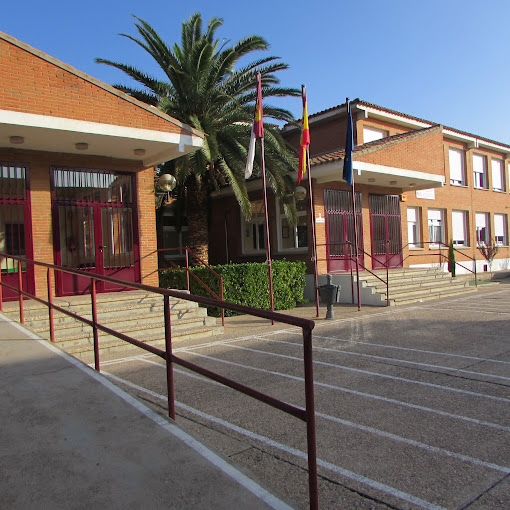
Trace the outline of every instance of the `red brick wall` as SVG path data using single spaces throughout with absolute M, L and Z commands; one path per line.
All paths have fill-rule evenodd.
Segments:
M 443 136 L 441 130 L 436 130 L 418 137 L 410 139 L 365 155 L 358 156 L 354 155 L 355 161 L 359 161 L 393 167 L 441 175 L 445 174 L 443 155 Z
M 2 94 L 0 94 L 0 109 L 79 120 L 176 133 L 189 133 L 170 121 L 166 120 L 127 100 L 77 75 L 0 38 L 0 80 L 2 87 Z
M 435 190 L 435 200 L 429 200 L 416 198 L 416 191 L 406 192 L 407 197 L 406 208 L 412 206 L 421 208 L 420 224 L 423 242 L 429 241 L 427 215 L 428 209 L 442 209 L 446 211 L 446 239 L 447 243 L 452 237 L 451 210 L 459 210 L 468 211 L 468 223 L 469 247 L 458 247 L 459 251 L 482 261 L 482 257 L 476 246 L 476 239 L 475 216 L 476 212 L 485 212 L 490 214 L 490 236 L 494 237 L 494 213 L 507 214 L 507 219 L 510 220 L 510 205 L 508 193 L 508 168 L 510 160 L 505 158 L 504 154 L 484 149 L 469 149 L 461 143 L 444 140 L 443 151 L 445 167 L 446 186 Z M 448 151 L 450 146 L 466 150 L 465 155 L 467 186 L 450 186 L 449 181 L 449 160 Z M 473 189 L 473 182 L 472 153 L 487 155 L 489 189 Z M 505 165 L 506 187 L 506 192 L 492 192 L 491 157 L 503 160 Z M 429 263 L 438 261 L 437 250 L 433 250 L 435 254 L 431 255 L 426 243 L 423 249 L 412 249 L 413 254 L 423 254 L 418 257 L 413 257 L 413 263 Z M 510 247 L 501 247 L 496 258 L 510 258 Z M 403 231 L 407 239 L 406 218 L 405 211 L 402 211 L 403 225 Z M 457 253 L 457 261 L 468 260 Z

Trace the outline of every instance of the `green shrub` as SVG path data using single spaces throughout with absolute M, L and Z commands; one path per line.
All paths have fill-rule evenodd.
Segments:
M 211 266 L 223 278 L 224 288 L 224 300 L 230 302 L 263 309 L 270 309 L 270 303 L 267 263 L 245 263 Z M 294 308 L 298 304 L 304 302 L 303 295 L 304 291 L 306 266 L 304 262 L 274 261 L 272 263 L 274 310 L 282 310 Z M 186 270 L 166 270 L 160 272 L 160 288 L 186 289 Z M 190 270 L 219 296 L 220 288 L 219 279 L 204 267 L 195 267 Z M 196 295 L 208 297 L 214 297 L 194 277 L 190 274 L 190 292 Z M 221 316 L 220 308 L 208 308 L 208 314 L 215 316 Z M 225 309 L 225 316 L 233 315 L 236 313 Z
M 456 276 L 456 267 L 455 252 L 453 242 L 453 240 L 451 240 L 449 245 L 448 258 L 448 271 L 452 274 L 452 278 Z

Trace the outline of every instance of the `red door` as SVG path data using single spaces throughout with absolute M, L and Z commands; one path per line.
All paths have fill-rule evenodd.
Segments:
M 136 216 L 136 206 L 134 198 L 135 176 L 131 174 L 93 170 L 78 170 L 59 168 L 53 168 L 52 173 L 52 198 L 54 230 L 55 263 L 64 267 L 76 269 L 91 274 L 110 276 L 127 281 L 139 282 L 140 278 Z M 57 295 L 63 296 L 89 293 L 91 279 L 58 272 L 55 277 Z M 107 292 L 125 290 L 123 286 L 97 281 L 97 292 Z
M 9 164 L 0 164 L 0 252 L 32 259 L 33 253 L 29 189 L 28 170 L 26 166 Z M 18 261 L 8 258 L 0 257 L 1 278 L 4 283 L 18 289 Z M 35 290 L 33 265 L 22 264 L 21 268 L 22 274 L 22 289 L 33 294 Z M 18 299 L 18 292 L 2 287 L 2 299 L 7 301 Z
M 349 271 L 351 267 L 355 267 L 355 261 L 350 258 L 354 256 L 354 245 L 355 241 L 354 232 L 354 220 L 352 198 L 352 193 L 349 191 L 331 190 L 325 190 L 324 195 L 326 230 L 327 256 L 328 272 Z M 355 193 L 356 199 L 356 217 L 359 249 L 358 256 L 359 262 L 362 266 L 364 262 L 363 251 L 362 221 L 361 212 L 361 193 Z
M 387 266 L 391 268 L 402 267 L 402 252 L 401 229 L 400 204 L 400 197 L 392 195 L 380 195 L 370 194 L 369 199 L 371 233 L 373 265 L 373 269 L 383 268 Z

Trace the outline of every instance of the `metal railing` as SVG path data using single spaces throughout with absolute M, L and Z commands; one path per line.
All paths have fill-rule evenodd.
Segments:
M 389 275 L 390 261 L 395 257 L 399 257 L 402 263 L 410 257 L 416 257 L 435 256 L 436 254 L 431 252 L 437 245 L 439 264 L 440 268 L 444 260 L 448 261 L 449 257 L 442 252 L 450 246 L 442 242 L 429 242 L 421 242 L 420 246 L 428 244 L 429 246 L 429 251 L 424 253 L 409 253 L 404 258 L 403 253 L 405 249 L 417 245 L 413 243 L 408 243 L 388 259 L 386 263 L 375 257 L 363 249 L 358 248 L 358 252 L 367 256 L 373 261 L 375 261 L 383 267 L 380 268 L 386 271 L 386 280 L 385 280 L 368 268 L 358 260 L 359 267 L 366 271 L 386 285 L 386 303 L 389 307 L 390 294 Z M 330 255 L 327 261 L 334 260 L 338 260 L 351 261 L 350 268 L 351 276 L 352 302 L 354 305 L 354 287 L 353 264 L 357 263 L 354 254 L 354 245 L 351 241 L 346 241 L 341 243 L 317 245 L 320 246 L 325 246 L 329 252 L 329 247 L 336 246 L 349 246 L 348 254 Z M 470 269 L 455 259 L 455 265 L 461 267 L 474 275 L 475 286 L 478 286 L 477 277 L 476 258 L 470 256 L 454 247 L 454 252 L 458 253 L 467 259 L 473 261 L 474 270 Z M 359 286 L 358 288 L 358 309 L 361 308 L 361 302 L 359 294 Z M 435 245 L 432 249 L 430 245 Z
M 325 260 L 329 262 L 331 260 L 348 260 L 352 262 L 350 265 L 352 297 L 352 303 L 355 304 L 354 295 L 354 288 L 353 263 L 356 264 L 356 258 L 354 255 L 355 247 L 353 243 L 349 241 L 344 241 L 346 242 L 331 244 L 323 244 L 317 246 L 324 246 L 328 249 L 333 246 L 349 246 L 348 254 L 344 254 L 331 256 Z M 364 250 L 358 247 L 358 252 L 368 256 L 373 262 L 374 260 L 382 265 L 386 272 L 386 280 L 385 280 L 368 268 L 358 260 L 359 267 L 366 271 L 386 285 L 387 306 L 389 306 L 389 279 L 388 266 L 378 259 Z M 358 285 L 358 309 L 361 309 L 361 300 Z M 331 272 L 335 274 L 335 271 Z
M 90 326 L 93 330 L 94 346 L 94 367 L 100 373 L 99 330 L 136 346 L 164 359 L 166 363 L 168 410 L 171 419 L 175 421 L 175 404 L 173 367 L 174 363 L 215 381 L 293 416 L 306 423 L 309 490 L 309 507 L 314 510 L 318 509 L 318 497 L 315 414 L 313 375 L 312 336 L 314 321 L 284 314 L 250 307 L 185 293 L 116 279 L 111 277 L 90 274 L 77 270 L 31 260 L 22 257 L 0 253 L 0 258 L 18 260 L 18 288 L 14 287 L 3 282 L 0 274 L 0 311 L 3 311 L 2 291 L 4 287 L 18 293 L 20 321 L 24 325 L 24 298 L 30 298 L 49 307 L 50 341 L 55 342 L 55 329 L 52 312 L 56 310 Z M 303 337 L 304 382 L 305 390 L 305 407 L 301 408 L 285 402 L 185 360 L 172 353 L 172 335 L 170 305 L 170 297 L 191 301 L 204 305 L 218 307 L 295 326 L 301 328 Z M 99 323 L 97 310 L 96 281 L 103 281 L 122 285 L 126 287 L 159 294 L 164 298 L 165 350 L 160 349 L 142 342 Z M 91 299 L 92 321 L 57 305 L 53 302 L 52 277 L 57 271 L 87 278 L 91 281 Z M 23 291 L 21 263 L 47 268 L 47 300 Z
M 157 249 L 156 252 L 161 253 L 171 251 L 180 251 L 185 250 L 185 267 L 181 267 L 173 261 L 166 261 L 172 266 L 164 268 L 159 267 L 159 271 L 170 270 L 186 270 L 186 279 L 187 291 L 190 292 L 190 275 L 216 299 L 223 302 L 224 300 L 224 292 L 223 277 L 220 275 L 199 257 L 188 247 L 184 247 L 168 248 Z M 215 292 L 190 269 L 190 262 L 189 264 L 190 257 L 199 262 L 200 265 L 204 267 L 219 280 L 220 292 L 220 296 Z M 225 326 L 225 319 L 224 308 L 221 308 L 222 325 Z M 158 258 L 158 266 L 159 264 L 159 256 Z
M 430 251 L 422 253 L 408 253 L 407 257 L 402 257 L 402 262 L 411 257 L 416 257 L 435 256 L 436 254 L 431 252 L 436 248 L 438 252 L 437 255 L 439 259 L 439 267 L 441 267 L 444 260 L 449 261 L 449 257 L 442 252 L 442 250 L 449 250 L 450 246 L 442 242 L 432 241 L 423 241 L 419 243 L 407 243 L 398 253 L 393 255 L 389 260 L 398 255 L 403 256 L 404 249 L 412 247 L 420 248 L 424 245 L 428 245 Z M 475 286 L 478 286 L 477 277 L 476 258 L 469 255 L 453 247 L 454 252 L 461 255 L 469 260 L 473 261 L 473 270 L 470 269 L 455 259 L 455 265 L 461 267 L 474 275 Z

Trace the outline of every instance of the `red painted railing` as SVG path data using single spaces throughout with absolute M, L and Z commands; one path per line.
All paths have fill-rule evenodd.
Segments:
M 96 275 L 32 260 L 0 252 L 0 258 L 11 258 L 18 261 L 19 284 L 18 289 L 2 282 L 0 272 L 0 312 L 2 308 L 1 294 L 4 287 L 17 292 L 19 296 L 20 322 L 24 324 L 23 298 L 29 298 L 48 306 L 49 314 L 51 342 L 55 340 L 54 336 L 53 309 L 93 327 L 95 369 L 100 372 L 99 346 L 98 331 L 103 332 L 132 344 L 160 357 L 166 361 L 168 405 L 170 419 L 175 420 L 175 411 L 173 373 L 174 363 L 231 388 L 306 422 L 309 487 L 309 501 L 311 510 L 318 509 L 318 495 L 316 449 L 315 407 L 314 400 L 312 342 L 312 331 L 314 327 L 314 321 L 279 313 L 226 302 L 172 290 L 119 280 L 111 277 Z M 291 325 L 301 328 L 303 337 L 304 378 L 305 384 L 305 409 L 287 403 L 178 357 L 172 353 L 172 334 L 169 297 L 192 301 L 207 306 L 212 306 Z M 164 298 L 165 350 L 163 350 L 142 342 L 99 323 L 97 319 L 96 288 L 96 280 L 119 284 L 126 287 L 159 294 Z M 52 297 L 52 274 L 59 271 L 91 279 L 91 295 L 92 321 L 55 304 Z M 47 268 L 47 301 L 23 290 L 21 276 L 21 263 Z
M 421 253 L 409 253 L 403 258 L 403 251 L 413 245 L 410 243 L 401 248 L 401 250 L 390 257 L 387 262 L 389 263 L 393 257 L 401 257 L 402 263 L 409 258 L 414 257 L 435 256 L 434 249 L 437 245 L 437 254 L 440 267 L 444 261 L 448 261 L 448 256 L 442 252 L 449 248 L 446 243 L 429 241 L 427 242 L 421 242 L 419 246 L 427 244 L 429 245 L 429 251 Z M 363 253 L 383 266 L 386 272 L 386 280 L 385 280 L 359 262 L 359 267 L 371 274 L 386 285 L 386 303 L 389 307 L 390 294 L 389 273 L 389 264 L 383 262 L 362 249 L 358 251 Z M 356 264 L 356 259 L 353 255 L 353 251 L 354 245 L 349 240 L 341 243 L 318 245 L 327 247 L 330 246 L 349 245 L 349 254 L 335 255 L 334 260 L 349 260 Z M 474 270 L 470 269 L 455 259 L 455 264 L 461 267 L 474 275 L 474 282 L 477 287 L 477 278 L 476 259 L 459 250 L 454 247 L 454 251 L 469 260 L 473 261 Z M 358 288 L 358 309 L 361 308 L 361 302 L 359 296 L 359 286 Z M 354 305 L 354 284 L 352 283 L 352 302 Z M 351 263 L 351 283 L 353 282 L 352 265 Z
M 159 271 L 170 270 L 186 270 L 186 280 L 188 293 L 190 290 L 190 275 L 216 299 L 223 302 L 224 300 L 224 292 L 223 277 L 214 270 L 191 250 L 191 249 L 187 247 L 167 248 L 157 249 L 156 252 L 161 253 L 171 251 L 180 251 L 185 250 L 185 268 L 181 267 L 173 261 L 169 261 L 172 265 L 166 268 L 159 268 Z M 189 262 L 190 256 L 197 261 L 219 280 L 220 290 L 220 296 L 216 293 L 191 270 Z M 222 324 L 224 327 L 225 321 L 224 308 L 221 309 Z

